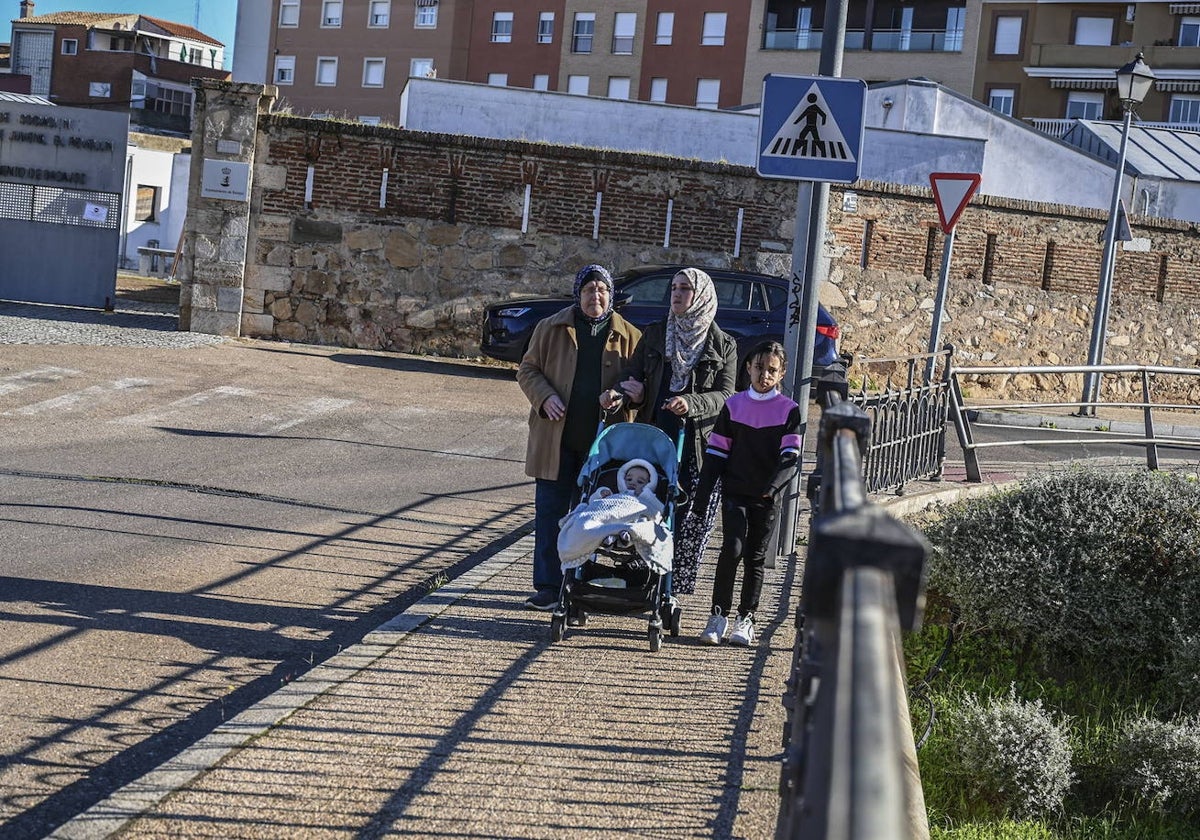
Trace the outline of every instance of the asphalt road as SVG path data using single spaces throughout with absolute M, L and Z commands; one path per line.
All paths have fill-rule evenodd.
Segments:
M 0 470 L 0 515 L 4 537 L 0 568 L 0 832 L 4 837 L 33 837 L 144 772 L 222 721 L 372 629 L 423 595 L 432 581 L 478 563 L 525 533 L 532 516 L 532 486 L 523 474 L 526 405 L 510 370 L 458 362 L 273 343 L 230 342 L 186 349 L 17 345 L 6 347 L 0 366 L 0 422 L 5 430 Z

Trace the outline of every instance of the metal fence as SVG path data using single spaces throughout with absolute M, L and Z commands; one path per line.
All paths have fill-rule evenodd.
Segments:
M 1161 432 L 1163 411 L 1196 412 L 1199 408 L 1194 404 L 1155 401 L 1155 389 L 1169 378 L 1178 377 L 1194 381 L 1200 376 L 1200 369 L 1157 366 L 1118 365 L 949 367 L 950 413 L 963 453 L 967 481 L 982 481 L 979 458 L 980 450 L 1018 446 L 1060 446 L 1064 444 L 1116 444 L 1144 446 L 1147 469 L 1159 469 L 1159 447 L 1200 449 L 1200 440 Z M 993 401 L 971 405 L 964 400 L 962 382 L 968 378 L 977 379 L 989 376 L 1027 375 L 1034 377 L 1068 376 L 1091 373 L 1114 380 L 1126 379 L 1123 387 L 1117 390 L 1141 394 L 1140 401 L 1103 400 L 1088 402 L 1009 402 Z M 977 443 L 971 427 L 971 417 L 981 411 L 1061 414 L 1062 435 Z M 1115 421 L 1096 415 L 1101 408 L 1119 411 L 1135 410 L 1137 420 Z
M 797 641 L 784 702 L 788 712 L 777 837 L 818 840 L 916 840 L 929 835 L 907 702 L 900 631 L 917 629 L 921 621 L 927 544 L 915 531 L 868 502 L 861 455 L 871 436 L 872 420 L 860 406 L 836 402 L 822 412 L 815 483 L 819 484 L 804 575 L 802 602 L 797 612 Z
M 933 381 L 925 382 L 924 371 L 930 357 L 928 354 L 876 359 L 861 357 L 855 359 L 853 369 L 861 379 L 860 390 L 848 399 L 864 411 L 871 420 L 871 434 L 865 453 L 863 471 L 867 492 L 901 491 L 909 481 L 941 477 L 946 453 L 946 426 L 951 404 L 951 395 L 948 377 L 953 347 L 949 347 L 934 355 L 936 375 Z

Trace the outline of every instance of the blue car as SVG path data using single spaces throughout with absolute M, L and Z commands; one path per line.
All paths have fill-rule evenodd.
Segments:
M 718 303 L 716 323 L 737 341 L 740 360 L 762 340 L 783 341 L 787 314 L 788 280 L 775 276 L 722 269 L 704 268 L 714 281 Z M 484 355 L 503 361 L 519 362 L 528 346 L 535 324 L 571 303 L 570 294 L 556 297 L 521 298 L 490 305 L 485 310 L 481 346 Z M 615 276 L 615 306 L 622 316 L 641 328 L 664 318 L 669 308 L 671 280 L 683 265 L 652 265 L 633 268 Z M 837 347 L 839 329 L 836 321 L 824 307 L 819 307 L 814 350 L 814 374 L 827 366 L 842 364 Z

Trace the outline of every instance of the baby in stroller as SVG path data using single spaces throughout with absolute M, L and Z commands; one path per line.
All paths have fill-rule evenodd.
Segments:
M 655 495 L 659 484 L 658 472 L 650 462 L 639 457 L 624 462 L 616 472 L 617 490 L 601 485 L 560 521 L 559 552 L 564 571 L 586 563 L 598 549 L 633 548 L 641 558 L 651 565 L 661 564 L 666 558 L 666 569 L 670 568 L 672 534 L 663 528 L 664 503 Z

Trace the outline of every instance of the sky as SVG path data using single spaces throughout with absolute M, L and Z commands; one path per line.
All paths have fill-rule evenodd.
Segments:
M 235 33 L 237 0 L 35 0 L 34 15 L 68 11 L 85 11 L 142 14 L 191 26 L 225 44 L 225 69 L 230 69 Z M 20 16 L 20 0 L 0 0 L 6 12 L 0 19 L 14 19 Z

